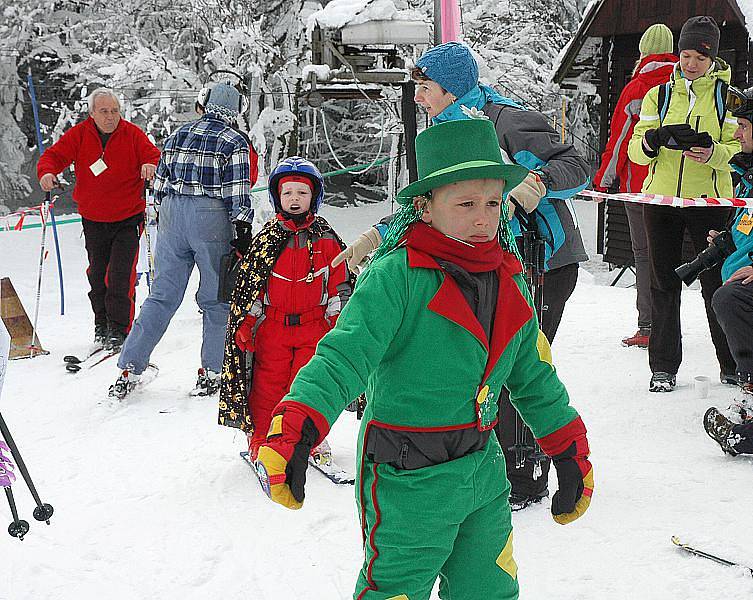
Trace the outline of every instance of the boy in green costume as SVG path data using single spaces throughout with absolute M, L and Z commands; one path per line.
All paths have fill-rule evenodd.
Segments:
M 474 119 L 444 123 L 427 129 L 416 138 L 416 149 L 420 178 L 399 193 L 402 210 L 393 221 L 380 254 L 360 279 L 335 328 L 320 341 L 315 356 L 298 374 L 289 393 L 277 407 L 266 442 L 259 450 L 257 466 L 265 492 L 275 501 L 295 510 L 303 505 L 305 477 L 309 449 L 322 440 L 346 405 L 365 388 L 368 399 L 358 443 L 358 479 L 356 493 L 366 557 L 352 597 L 356 600 L 427 600 L 438 576 L 441 599 L 450 600 L 513 600 L 518 598 L 517 568 L 512 557 L 512 527 L 503 454 L 492 431 L 497 419 L 497 399 L 503 386 L 510 390 L 512 401 L 558 469 L 559 489 L 551 501 L 555 521 L 565 524 L 581 516 L 590 503 L 593 481 L 585 429 L 553 367 L 548 343 L 539 329 L 506 222 L 500 218 L 504 192 L 517 186 L 528 172 L 520 166 L 504 164 L 493 125 L 489 120 Z

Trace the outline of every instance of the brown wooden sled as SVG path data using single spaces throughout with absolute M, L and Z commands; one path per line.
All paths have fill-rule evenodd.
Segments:
M 36 333 L 32 344 L 32 333 L 33 327 L 19 298 L 9 278 L 1 278 L 0 283 L 0 316 L 11 337 L 11 342 L 9 359 L 27 358 L 50 353 L 43 349 Z

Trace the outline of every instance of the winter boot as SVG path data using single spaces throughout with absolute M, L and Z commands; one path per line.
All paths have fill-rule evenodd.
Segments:
M 213 395 L 219 391 L 220 383 L 220 374 L 202 367 L 198 371 L 197 381 L 194 389 L 190 391 L 190 396 L 209 396 Z
M 127 370 L 123 370 L 114 384 L 110 386 L 108 395 L 110 399 L 122 400 L 130 393 L 133 391 L 141 379 L 141 375 L 134 374 Z
M 622 338 L 622 345 L 626 347 L 636 347 L 644 349 L 648 347 L 650 336 L 650 329 L 640 328 L 632 337 Z
M 728 373 L 720 372 L 720 382 L 723 384 L 728 385 L 739 386 L 739 381 L 737 375 L 734 373 L 730 374 Z
M 108 330 L 106 324 L 95 324 L 94 335 L 94 346 L 98 348 L 103 348 L 106 344 L 108 336 Z
M 548 490 L 545 490 L 538 494 L 522 494 L 515 492 L 511 492 L 509 499 L 509 503 L 512 511 L 514 512 L 522 510 L 534 504 L 540 503 L 544 498 L 548 497 L 549 493 Z
M 111 353 L 115 354 L 119 353 L 127 336 L 125 332 L 114 329 L 110 329 L 104 345 L 105 350 Z
M 676 375 L 665 372 L 654 372 L 651 377 L 649 389 L 650 392 L 671 392 L 676 385 Z
M 733 456 L 738 454 L 732 445 L 736 440 L 736 436 L 731 432 L 735 424 L 719 412 L 715 407 L 710 407 L 704 415 L 704 428 L 707 434 L 719 444 L 724 452 Z

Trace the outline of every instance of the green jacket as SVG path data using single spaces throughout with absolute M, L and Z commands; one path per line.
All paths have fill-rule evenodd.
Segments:
M 705 196 L 733 198 L 733 189 L 728 162 L 740 149 L 740 144 L 732 138 L 738 123 L 727 111 L 720 131 L 714 94 L 717 79 L 730 83 L 731 70 L 725 62 L 717 58 L 715 63 L 705 75 L 691 82 L 682 77 L 679 63 L 675 68 L 670 79 L 672 89 L 670 101 L 664 120 L 660 123 L 658 104 L 659 86 L 650 89 L 643 101 L 639 120 L 629 144 L 628 156 L 635 163 L 649 166 L 649 172 L 643 184 L 643 192 L 655 194 L 689 198 Z M 644 153 L 642 146 L 644 134 L 648 130 L 671 124 L 689 124 L 697 131 L 707 131 L 714 141 L 714 150 L 707 164 L 701 164 L 684 157 L 679 150 L 660 149 L 657 157 L 651 158 Z
M 538 439 L 573 421 L 578 415 L 570 405 L 567 392 L 555 373 L 548 344 L 538 327 L 517 258 L 509 254 L 498 270 L 500 285 L 492 338 L 490 343 L 455 281 L 444 273 L 432 257 L 411 248 L 398 248 L 374 264 L 359 278 L 356 289 L 334 328 L 319 343 L 314 357 L 299 372 L 285 401 L 296 401 L 320 411 L 331 426 L 347 404 L 365 389 L 368 402 L 362 425 L 362 433 L 371 421 L 413 429 L 442 428 L 481 423 L 486 430 L 496 422 L 498 399 L 503 385 L 510 390 L 512 402 Z

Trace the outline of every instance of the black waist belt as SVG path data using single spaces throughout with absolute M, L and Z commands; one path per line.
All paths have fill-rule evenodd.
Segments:
M 373 424 L 369 429 L 366 444 L 366 455 L 373 463 L 388 464 L 397 469 L 410 470 L 436 465 L 460 458 L 485 447 L 492 430 L 480 431 L 475 427 L 444 431 L 409 431 L 395 430 Z

